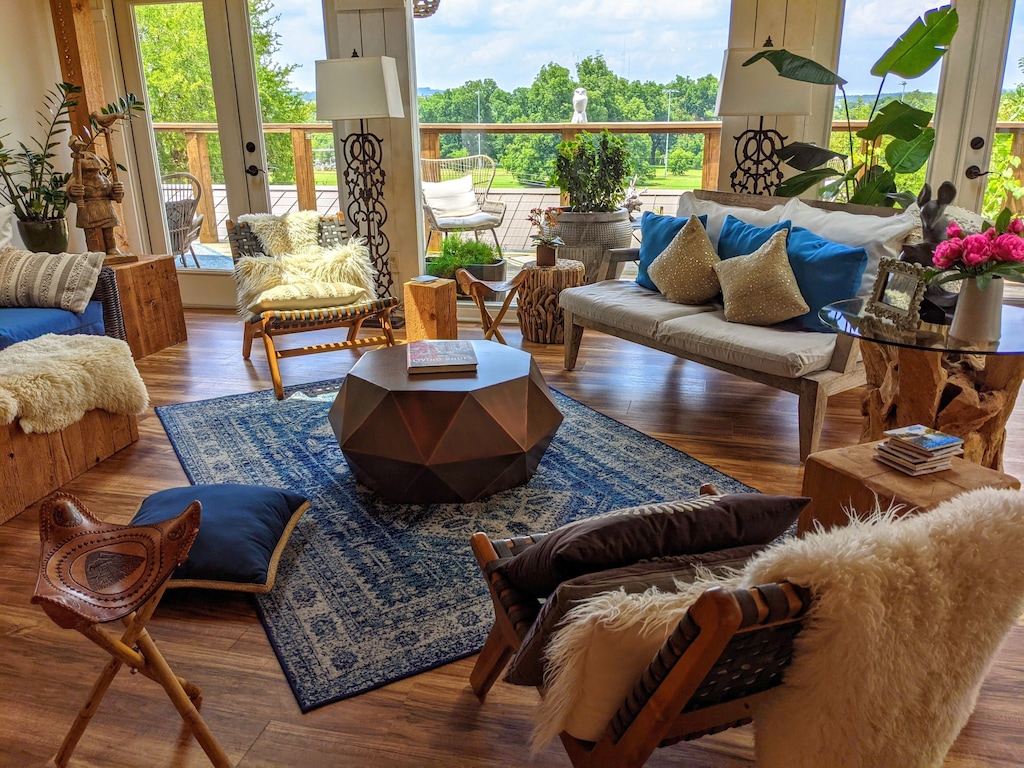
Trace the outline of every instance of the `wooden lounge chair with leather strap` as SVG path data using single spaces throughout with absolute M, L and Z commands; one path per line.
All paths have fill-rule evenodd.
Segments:
M 787 582 L 729 591 L 718 587 L 709 588 L 687 611 L 607 726 L 600 741 L 583 741 L 563 731 L 559 736 L 574 766 L 578 768 L 611 768 L 643 766 L 655 749 L 749 723 L 756 703 L 767 691 L 779 684 L 793 653 L 793 639 L 801 628 L 810 593 Z M 539 540 L 543 535 L 491 541 L 483 532 L 472 536 L 471 546 L 486 580 L 495 610 L 495 623 L 470 675 L 473 692 L 482 700 L 521 645 L 543 605 L 538 599 L 521 593 L 496 568 L 502 560 L 514 556 Z
M 231 763 L 196 708 L 201 702 L 201 689 L 174 674 L 145 627 L 153 614 L 177 565 L 185 560 L 198 532 L 202 506 L 196 501 L 177 517 L 155 525 L 125 526 L 103 523 L 91 515 L 77 497 L 58 492 L 46 500 L 40 513 L 41 561 L 33 599 L 59 627 L 77 630 L 112 656 L 98 677 L 53 762 L 65 767 L 118 671 L 124 665 L 159 683 L 216 768 L 227 768 Z M 119 636 L 101 629 L 99 625 L 122 619 L 125 629 Z
M 499 328 L 502 321 L 525 278 L 524 272 L 520 271 L 511 280 L 503 281 L 486 281 L 480 279 L 465 269 L 459 269 L 456 273 L 456 280 L 463 292 L 470 296 L 479 309 L 485 340 L 495 339 L 502 344 L 507 344 Z M 508 292 L 496 316 L 492 318 L 486 305 L 485 296 L 491 292 Z
M 386 296 L 353 304 L 312 308 L 283 308 L 268 310 L 252 315 L 245 324 L 242 352 L 243 359 L 249 359 L 254 338 L 259 337 L 263 339 L 276 399 L 283 399 L 284 395 L 278 360 L 282 358 L 370 346 L 395 346 L 390 313 L 399 305 L 396 297 Z M 264 256 L 263 247 L 248 223 L 230 221 L 226 223 L 233 262 L 245 256 Z M 345 340 L 285 349 L 277 348 L 274 338 L 281 335 L 346 327 L 347 333 Z M 343 216 L 339 214 L 321 217 L 319 232 L 319 241 L 322 248 L 344 244 L 347 240 Z M 361 338 L 359 334 L 366 320 L 380 325 L 381 333 Z

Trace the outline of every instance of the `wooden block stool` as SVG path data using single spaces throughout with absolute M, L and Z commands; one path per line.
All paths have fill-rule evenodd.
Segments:
M 92 516 L 77 498 L 59 492 L 46 500 L 40 513 L 41 560 L 33 602 L 40 604 L 49 617 L 62 628 L 77 630 L 112 656 L 94 684 L 88 698 L 68 732 L 54 761 L 60 767 L 66 766 L 76 746 L 121 666 L 125 664 L 161 685 L 215 767 L 228 768 L 231 764 L 197 710 L 202 690 L 174 674 L 144 627 L 157 607 L 173 569 L 185 559 L 199 529 L 201 505 L 195 501 L 181 515 L 156 525 L 124 526 L 103 523 Z M 126 627 L 120 637 L 100 629 L 98 625 L 121 619 Z
M 438 278 L 428 282 L 412 280 L 405 282 L 403 288 L 403 297 L 406 325 L 406 337 L 408 341 L 431 339 L 458 339 L 456 282 L 450 279 Z
M 875 498 L 883 509 L 892 504 L 902 505 L 900 514 L 932 508 L 964 491 L 985 487 L 1020 489 L 1020 483 L 1017 479 L 998 471 L 954 457 L 951 469 L 914 477 L 873 459 L 878 441 L 811 454 L 805 462 L 802 494 L 813 499 L 798 519 L 798 534 L 814 530 L 815 521 L 827 528 L 844 525 L 850 520 L 845 510 L 851 509 L 860 514 L 867 514 L 875 508 Z

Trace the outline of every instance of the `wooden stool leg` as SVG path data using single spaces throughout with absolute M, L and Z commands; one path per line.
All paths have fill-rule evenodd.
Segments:
M 91 721 L 112 681 L 122 666 L 122 662 L 116 658 L 112 658 L 107 664 L 91 689 L 89 696 L 66 735 L 54 760 L 55 764 L 61 768 L 65 767 L 85 730 Z
M 231 768 L 231 762 L 208 727 L 176 675 L 172 671 L 147 631 L 143 630 L 137 641 L 137 645 L 145 657 L 154 676 L 165 690 L 183 720 L 192 732 L 215 768 Z

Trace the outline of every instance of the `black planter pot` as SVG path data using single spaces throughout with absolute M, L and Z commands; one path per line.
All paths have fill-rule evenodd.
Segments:
M 17 221 L 19 234 L 27 250 L 35 252 L 61 253 L 67 250 L 69 238 L 68 223 L 66 218 L 37 221 Z

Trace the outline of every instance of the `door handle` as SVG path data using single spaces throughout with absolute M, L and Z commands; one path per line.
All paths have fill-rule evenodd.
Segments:
M 261 172 L 266 173 L 266 171 L 251 163 L 244 171 L 249 175 L 255 177 Z
M 965 169 L 965 175 L 968 179 L 973 180 L 992 173 L 992 171 L 981 171 L 980 167 L 976 165 L 972 165 Z

